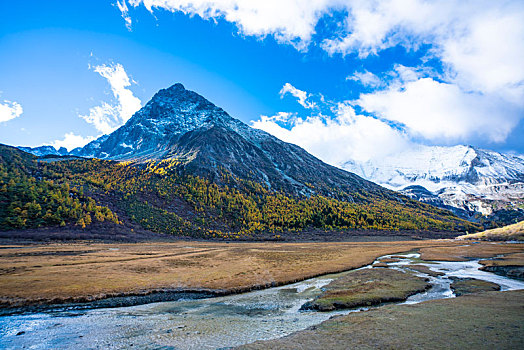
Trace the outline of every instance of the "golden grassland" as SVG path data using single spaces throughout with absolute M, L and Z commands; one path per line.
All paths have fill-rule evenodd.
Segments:
M 456 298 L 436 300 L 413 305 L 396 305 L 386 306 L 365 312 L 354 313 L 332 319 L 303 331 L 297 332 L 283 338 L 267 341 L 260 341 L 239 348 L 242 349 L 407 349 L 522 349 L 524 344 L 524 314 L 523 310 L 524 300 L 524 291 L 509 291 L 505 292 L 490 292 L 479 294 L 473 294 Z
M 82 243 L 37 245 L 0 245 L 0 306 L 14 306 L 47 303 L 99 300 L 116 294 L 144 294 L 153 290 L 204 290 L 228 292 L 237 292 L 289 283 L 324 274 L 354 269 L 371 263 L 379 256 L 420 249 L 424 258 L 433 259 L 440 257 L 462 259 L 473 256 L 487 258 L 500 254 L 523 253 L 523 245 L 480 243 L 465 248 L 464 243 L 450 240 L 427 241 L 387 242 L 290 243 L 236 243 L 190 242 L 123 244 Z
M 507 254 L 496 259 L 488 260 L 481 260 L 480 263 L 485 266 L 523 266 L 524 264 L 524 253 L 520 252 L 520 253 Z
M 509 225 L 503 227 L 492 229 L 477 233 L 460 236 L 458 237 L 459 239 L 476 240 L 507 241 L 510 240 L 520 241 L 524 241 L 524 221 L 515 224 Z

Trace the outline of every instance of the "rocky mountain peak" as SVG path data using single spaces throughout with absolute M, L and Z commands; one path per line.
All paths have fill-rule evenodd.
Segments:
M 186 90 L 184 86 L 180 83 L 176 83 L 176 84 L 164 89 L 159 90 L 148 103 L 171 103 L 175 104 L 188 99 L 192 100 L 195 102 L 200 99 L 200 100 L 204 100 L 204 98 L 196 93 L 190 90 Z
M 183 84 L 181 83 L 175 83 L 170 87 L 166 89 L 162 89 L 164 90 L 175 91 L 184 91 L 186 90 Z
M 157 92 L 149 102 L 121 127 L 109 135 L 100 138 L 73 153 L 79 156 L 118 160 L 128 160 L 140 163 L 155 159 L 175 159 L 180 169 L 189 173 L 210 179 L 220 179 L 222 171 L 228 171 L 233 176 L 263 184 L 269 188 L 296 195 L 308 195 L 315 193 L 330 196 L 335 196 L 341 193 L 348 197 L 350 193 L 372 193 L 379 196 L 393 196 L 392 193 L 355 175 L 325 164 L 299 147 L 279 140 L 263 131 L 252 128 L 241 121 L 232 117 L 224 111 L 197 93 L 187 89 L 181 84 L 175 84 L 170 87 Z
M 183 108 L 184 106 L 193 105 L 202 109 L 206 108 L 211 109 L 219 108 L 202 96 L 194 91 L 188 90 L 180 83 L 177 83 L 168 88 L 159 90 L 147 104 L 165 104 L 169 105 L 174 108 L 178 107 Z
M 180 126 L 180 131 L 188 131 L 206 124 L 213 123 L 217 123 L 221 125 L 232 119 L 227 113 L 194 91 L 188 90 L 181 84 L 177 83 L 168 88 L 159 90 L 148 103 L 132 117 L 126 125 L 143 124 L 147 127 L 153 127 L 162 129 L 164 125 Z M 170 132 L 177 131 L 170 128 Z
M 221 109 L 196 92 L 186 89 L 180 82 L 169 87 L 158 91 L 146 105 L 137 112 L 121 127 L 109 135 L 104 136 L 90 143 L 82 149 L 74 150 L 73 154 L 86 157 L 94 157 L 106 159 L 136 159 L 157 158 L 165 156 L 177 144 L 177 140 L 185 133 L 201 128 L 207 129 L 216 126 L 239 130 L 241 122 L 234 119 Z

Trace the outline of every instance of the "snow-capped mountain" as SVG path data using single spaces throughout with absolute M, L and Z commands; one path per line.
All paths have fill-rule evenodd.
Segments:
M 363 193 L 395 199 L 399 196 L 395 193 L 362 178 L 356 175 L 324 163 L 296 145 L 284 142 L 261 130 L 255 129 L 232 117 L 223 110 L 195 92 L 185 89 L 182 84 L 175 84 L 169 88 L 160 90 L 150 101 L 121 127 L 109 135 L 105 135 L 82 148 L 73 150 L 70 155 L 136 162 L 165 159 L 175 160 L 181 167 L 192 174 L 202 176 L 217 181 L 224 170 L 237 177 L 265 184 L 270 188 L 280 190 L 297 195 L 315 192 L 337 197 L 337 193 Z
M 123 163 L 82 160 L 63 163 L 63 167 L 85 165 L 88 172 L 103 173 L 106 179 L 115 177 L 127 187 L 135 189 L 130 198 L 119 190 L 113 193 L 122 205 L 143 218 L 142 223 L 154 217 L 162 217 L 160 225 L 148 226 L 159 230 L 187 229 L 179 227 L 181 220 L 194 220 L 202 215 L 202 221 L 235 232 L 250 224 L 250 230 L 260 226 L 260 220 L 283 220 L 298 227 L 311 228 L 333 228 L 414 229 L 421 228 L 433 230 L 478 230 L 480 226 L 455 217 L 447 211 L 423 204 L 365 179 L 355 174 L 327 164 L 296 145 L 285 142 L 259 129 L 255 129 L 236 119 L 195 92 L 187 90 L 179 83 L 161 90 L 122 126 L 113 132 L 69 153 L 69 156 L 91 157 L 119 161 Z M 106 196 L 108 192 L 105 186 L 100 189 Z M 262 206 L 268 211 L 258 211 Z
M 109 135 L 104 136 L 90 143 L 84 147 L 72 151 L 73 155 L 106 159 L 116 159 L 120 160 L 135 159 L 142 157 L 162 159 L 169 151 L 172 144 L 176 142 L 179 137 L 187 132 L 200 127 L 208 127 L 212 125 L 226 126 L 237 130 L 241 122 L 231 117 L 223 110 L 196 93 L 185 89 L 183 85 L 178 83 L 167 89 L 162 89 L 124 125 Z
M 52 155 L 60 156 L 67 155 L 68 153 L 67 149 L 63 147 L 61 147 L 57 150 L 55 147 L 47 145 L 48 146 L 28 147 L 24 147 L 22 146 L 18 147 L 19 149 L 37 156 L 41 156 Z
M 524 157 L 506 154 L 459 145 L 454 147 L 422 146 L 389 156 L 379 160 L 358 163 L 353 161 L 345 162 L 341 167 L 357 174 L 369 180 L 423 201 L 438 205 L 438 201 L 442 201 L 440 206 L 451 206 L 470 213 L 480 212 L 484 215 L 488 215 L 499 209 L 508 208 L 515 209 L 524 204 Z M 429 191 L 424 192 L 420 187 Z

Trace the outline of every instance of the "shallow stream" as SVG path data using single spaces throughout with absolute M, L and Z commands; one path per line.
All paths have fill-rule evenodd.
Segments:
M 0 317 L 0 349 L 126 349 L 135 347 L 142 349 L 207 349 L 226 348 L 261 340 L 278 338 L 320 323 L 334 316 L 364 310 L 360 308 L 352 310 L 329 312 L 299 311 L 301 305 L 320 294 L 323 286 L 348 272 L 318 277 L 289 285 L 241 294 L 204 299 L 182 300 L 127 307 L 83 310 L 57 310 L 38 313 L 6 316 Z M 428 291 L 411 296 L 405 303 L 416 303 L 428 300 L 454 297 L 450 288 L 451 276 L 476 278 L 500 284 L 502 290 L 524 289 L 524 283 L 477 269 L 482 266 L 475 260 L 464 262 L 420 262 L 418 254 L 395 254 L 405 257 L 396 262 L 387 263 L 390 268 L 409 269 L 409 264 L 425 265 L 434 271 L 444 272 L 444 276 L 432 277 L 422 273 L 416 274 L 429 278 L 432 286 Z M 374 268 L 370 265 L 362 268 Z

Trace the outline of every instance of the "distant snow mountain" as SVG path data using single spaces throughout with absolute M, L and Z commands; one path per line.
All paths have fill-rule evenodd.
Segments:
M 470 146 L 459 145 L 453 147 L 423 146 L 386 157 L 377 161 L 359 162 L 349 161 L 341 165 L 343 169 L 353 172 L 369 180 L 412 197 L 431 204 L 458 209 L 458 213 L 472 215 L 477 212 L 487 216 L 500 209 L 517 209 L 524 204 L 524 156 L 506 154 L 480 149 Z
M 62 147 L 61 147 L 57 150 L 55 147 L 47 145 L 48 146 L 28 147 L 21 147 L 23 146 L 17 147 L 21 150 L 32 154 L 37 156 L 41 156 L 54 155 L 59 156 L 68 155 L 69 153 L 66 148 Z

